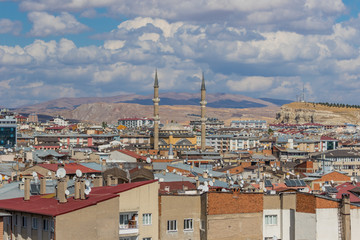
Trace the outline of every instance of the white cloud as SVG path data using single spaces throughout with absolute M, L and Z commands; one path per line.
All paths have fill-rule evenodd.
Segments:
M 272 85 L 274 78 L 272 77 L 252 76 L 250 77 L 246 77 L 240 80 L 229 80 L 225 83 L 229 89 L 241 92 L 248 92 L 246 91 L 254 92 L 258 92 L 263 91 L 269 89 Z
M 22 28 L 22 25 L 20 21 L 13 21 L 9 19 L 0 19 L 0 34 L 10 33 L 14 35 L 18 35 L 20 32 Z
M 74 16 L 66 12 L 59 13 L 61 14 L 57 16 L 51 15 L 45 12 L 30 12 L 28 15 L 29 20 L 33 23 L 33 27 L 29 33 L 33 36 L 40 36 L 42 37 L 50 35 L 55 35 L 72 34 L 79 33 L 83 31 L 88 30 L 88 27 L 81 23 L 76 20 Z

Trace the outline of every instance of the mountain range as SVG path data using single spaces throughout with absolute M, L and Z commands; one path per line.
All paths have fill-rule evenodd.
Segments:
M 108 122 L 115 123 L 118 118 L 131 117 L 152 117 L 152 95 L 125 94 L 120 96 L 104 97 L 62 98 L 27 106 L 23 106 L 16 109 L 16 111 L 24 114 L 33 113 L 52 116 L 61 115 L 67 118 L 95 122 Z M 207 94 L 206 98 L 207 102 L 207 117 L 215 117 L 227 121 L 242 118 L 274 119 L 276 113 L 281 105 L 292 102 L 293 101 L 268 98 L 253 98 L 242 95 L 219 93 L 221 94 Z M 189 93 L 177 93 L 169 92 L 167 93 L 160 93 L 160 114 L 163 121 L 174 120 L 183 123 L 195 119 L 200 110 L 199 103 L 200 101 L 199 94 Z

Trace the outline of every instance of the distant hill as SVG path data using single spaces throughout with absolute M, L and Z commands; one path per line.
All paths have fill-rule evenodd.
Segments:
M 267 105 L 250 101 L 244 100 L 240 101 L 228 100 L 220 100 L 218 101 L 210 102 L 206 105 L 209 107 L 216 108 L 253 108 L 266 107 Z M 200 101 L 200 98 L 196 98 L 185 100 L 186 99 L 181 100 L 168 98 L 161 98 L 161 105 L 167 105 L 171 106 L 180 105 L 193 105 L 198 106 Z M 153 102 L 149 99 L 132 99 L 134 100 L 122 101 L 117 103 L 133 103 L 143 105 L 153 105 Z
M 294 101 L 288 100 L 275 99 L 269 98 L 258 98 L 264 101 L 272 103 L 278 106 L 282 106 L 283 105 L 292 103 Z
M 108 97 L 63 98 L 17 108 L 16 111 L 23 113 L 35 113 L 44 115 L 53 116 L 60 114 L 68 118 L 97 122 L 102 121 L 114 122 L 120 117 L 152 117 L 152 95 L 126 94 Z M 229 122 L 232 119 L 246 118 L 251 119 L 257 118 L 266 119 L 275 119 L 275 111 L 279 111 L 279 105 L 283 102 L 287 103 L 291 101 L 267 98 L 258 99 L 242 95 L 221 93 L 217 94 L 206 94 L 207 108 L 208 117 L 217 117 Z M 160 111 L 163 111 L 161 121 L 170 120 L 175 120 L 179 122 L 185 122 L 189 120 L 188 114 L 199 114 L 199 105 L 200 99 L 198 93 L 178 93 L 170 92 L 164 93 L 160 92 Z

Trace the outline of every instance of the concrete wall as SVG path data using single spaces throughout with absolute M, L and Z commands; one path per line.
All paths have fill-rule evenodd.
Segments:
M 159 223 L 159 209 L 158 198 L 159 182 L 152 182 L 154 183 L 144 185 L 121 193 L 119 195 L 119 213 L 126 212 L 138 212 L 138 220 L 139 232 L 138 239 L 141 239 L 150 237 L 153 239 L 159 239 L 158 229 Z M 142 220 L 143 214 L 152 213 L 152 225 L 142 225 Z
M 110 154 L 109 158 L 109 162 L 137 162 L 136 158 L 130 156 L 126 154 L 122 153 L 118 151 L 112 151 Z
M 298 240 L 312 240 L 316 239 L 316 218 L 315 214 L 309 213 L 300 212 L 296 212 L 295 215 L 296 222 L 295 229 L 295 239 Z
M 351 237 L 352 235 L 354 239 L 355 236 L 360 236 L 360 209 L 352 209 L 350 210 L 351 216 Z
M 327 208 L 323 209 L 316 209 L 316 239 L 338 240 L 338 209 L 336 208 Z
M 98 204 L 65 214 L 56 217 L 55 222 L 55 232 L 57 240 L 76 239 L 119 239 L 119 211 L 118 198 L 113 198 L 99 203 Z
M 185 239 L 190 240 L 196 239 L 200 239 L 201 210 L 201 206 L 200 195 L 161 195 L 160 198 L 160 217 L 159 215 L 160 223 L 160 240 L 177 239 L 181 240 Z M 177 220 L 177 228 L 178 228 L 176 232 L 167 232 L 167 220 Z M 193 231 L 184 231 L 184 219 L 193 219 Z

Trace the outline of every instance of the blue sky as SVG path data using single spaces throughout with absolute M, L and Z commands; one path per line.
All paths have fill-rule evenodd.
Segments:
M 359 17 L 360 1 L 348 0 L 260 0 L 256 1 L 246 0 L 181 0 L 154 1 L 132 0 L 103 0 L 30 0 L 12 1 L 0 0 L 0 105 L 11 107 L 65 97 L 111 96 L 126 93 L 151 94 L 154 72 L 154 68 L 158 70 L 161 91 L 198 92 L 200 85 L 200 75 L 204 70 L 208 92 L 234 93 L 254 97 L 267 97 L 294 100 L 304 86 L 308 100 L 360 104 L 360 21 Z

